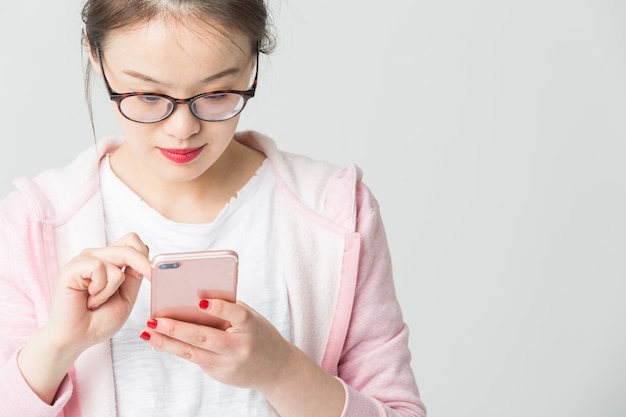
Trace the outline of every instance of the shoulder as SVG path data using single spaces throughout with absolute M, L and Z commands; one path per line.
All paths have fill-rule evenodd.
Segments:
M 367 211 L 376 206 L 376 202 L 367 186 L 362 182 L 362 171 L 357 165 L 351 164 L 344 166 L 339 166 L 323 161 L 313 159 L 307 156 L 279 150 L 273 139 L 259 133 L 251 131 L 238 133 L 236 139 L 242 143 L 263 152 L 271 162 L 276 178 L 278 188 L 280 192 L 293 202 L 298 202 L 310 210 L 351 230 L 355 227 L 357 212 L 364 210 Z
M 103 155 L 119 145 L 120 139 L 106 139 L 81 152 L 69 165 L 59 168 L 49 169 L 31 178 L 25 177 L 16 178 L 13 182 L 15 189 L 0 202 L 0 215 L 5 221 L 14 222 L 20 219 L 27 221 L 39 221 L 53 224 L 61 223 L 82 206 L 97 192 L 99 184 L 98 171 L 99 162 Z

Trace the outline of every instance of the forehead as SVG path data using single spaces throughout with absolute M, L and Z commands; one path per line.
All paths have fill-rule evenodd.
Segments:
M 246 36 L 235 31 L 225 29 L 208 21 L 202 22 L 195 20 L 183 21 L 179 19 L 167 19 L 161 18 L 128 28 L 119 29 L 110 33 L 103 48 L 107 59 L 123 60 L 127 62 L 150 63 L 159 65 L 169 63 L 176 62 L 180 65 L 191 65 L 195 63 L 204 66 L 211 62 L 237 62 L 248 58 L 252 52 L 250 41 Z

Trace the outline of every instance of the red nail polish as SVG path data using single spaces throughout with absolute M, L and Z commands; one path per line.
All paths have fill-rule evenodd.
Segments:
M 147 321 L 147 327 L 154 329 L 156 329 L 158 323 L 156 319 L 153 318 Z
M 200 308 L 205 310 L 208 309 L 209 305 L 209 302 L 210 301 L 202 299 L 204 300 L 200 300 L 199 305 Z
M 150 335 L 150 334 L 144 331 L 140 336 L 140 338 L 146 341 L 149 341 L 151 336 Z

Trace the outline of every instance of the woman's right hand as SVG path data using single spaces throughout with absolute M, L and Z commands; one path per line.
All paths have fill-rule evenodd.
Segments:
M 143 277 L 150 277 L 151 266 L 148 256 L 148 248 L 135 233 L 129 233 L 110 246 L 96 249 L 86 249 L 64 266 L 59 272 L 54 300 L 49 320 L 45 327 L 53 335 L 57 343 L 65 345 L 69 348 L 82 351 L 89 347 L 113 336 L 122 326 L 129 316 L 136 299 Z
M 143 277 L 150 278 L 151 268 L 147 247 L 136 234 L 130 232 L 112 245 L 102 248 L 85 250 L 60 269 L 57 279 L 56 289 L 48 322 L 31 337 L 18 356 L 18 365 L 24 377 L 31 387 L 44 401 L 51 403 L 62 380 L 78 356 L 86 349 L 113 336 L 123 325 L 129 316 L 135 302 Z

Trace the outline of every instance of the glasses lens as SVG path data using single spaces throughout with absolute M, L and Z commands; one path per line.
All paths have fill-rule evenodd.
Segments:
M 161 120 L 167 116 L 172 110 L 174 104 L 169 100 L 163 97 L 147 95 L 138 95 L 124 98 L 120 103 L 120 110 L 125 117 L 138 122 L 153 122 Z
M 222 94 L 212 94 L 200 96 L 191 103 L 192 112 L 199 118 L 206 121 L 221 121 L 229 119 L 240 113 L 245 105 L 246 100 L 242 95 L 231 93 L 226 93 Z

